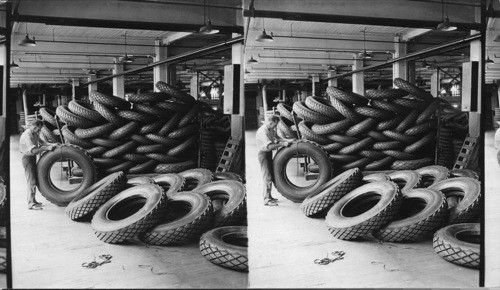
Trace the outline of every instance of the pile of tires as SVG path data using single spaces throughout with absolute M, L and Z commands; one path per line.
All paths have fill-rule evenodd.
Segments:
M 462 145 L 468 133 L 468 113 L 460 111 L 452 106 L 446 101 L 442 100 L 443 105 L 440 112 L 440 119 L 439 136 L 437 144 L 437 164 L 448 168 L 452 168 L 459 155 Z
M 343 240 L 354 240 L 372 235 L 383 242 L 413 242 L 434 239 L 434 248 L 439 255 L 453 263 L 474 268 L 479 267 L 479 253 L 470 249 L 480 249 L 478 244 L 460 250 L 457 239 L 469 239 L 459 232 L 452 236 L 456 229 L 477 221 L 480 215 L 481 187 L 475 172 L 467 169 L 449 170 L 443 166 L 434 165 L 412 170 L 375 172 L 377 173 L 362 172 L 357 168 L 347 170 L 321 186 L 304 200 L 300 206 L 305 215 L 313 218 L 324 217 L 327 227 L 333 237 Z M 474 230 L 469 230 L 469 235 L 476 235 L 468 241 L 473 244 L 470 240 L 478 240 L 479 228 L 474 225 Z M 449 258 L 448 253 L 457 253 Z
M 207 114 L 214 113 L 210 107 L 197 101 L 191 96 L 159 80 L 155 86 L 162 92 L 129 95 L 127 100 L 118 97 L 105 95 L 93 90 L 89 97 L 92 104 L 81 101 L 70 101 L 68 106 L 59 106 L 55 112 L 45 109 L 40 109 L 40 114 L 45 122 L 41 134 L 42 138 L 50 142 L 56 142 L 60 140 L 56 126 L 55 114 L 59 117 L 63 124 L 62 133 L 66 143 L 77 145 L 84 149 L 94 158 L 94 162 L 102 176 L 121 171 L 131 174 L 150 173 L 173 173 L 196 167 L 199 125 L 198 118 L 200 113 Z
M 303 138 L 320 144 L 324 150 L 328 152 L 335 167 L 341 171 L 354 168 L 359 168 L 363 170 L 383 170 L 388 169 L 399 170 L 414 169 L 433 164 L 432 158 L 435 148 L 434 140 L 436 133 L 436 119 L 434 115 L 439 106 L 440 98 L 435 98 L 427 92 L 397 77 L 394 82 L 398 89 L 368 91 L 366 97 L 334 87 L 328 87 L 326 91 L 329 100 L 313 96 L 306 98 L 305 102 L 299 101 L 295 102 L 292 108 L 282 104 L 277 107 L 281 117 L 278 127 L 278 131 L 281 136 L 295 137 L 298 130 Z M 297 127 L 294 126 L 291 109 L 297 114 L 300 122 Z
M 222 147 L 222 151 L 225 149 L 225 145 L 230 136 L 231 128 L 230 119 L 228 115 L 217 114 L 203 119 L 200 144 L 201 149 L 200 152 L 200 167 L 211 171 L 215 171 L 220 159 L 222 152 L 220 152 L 220 148 Z
M 65 212 L 73 221 L 90 221 L 95 236 L 104 243 L 117 244 L 137 239 L 148 245 L 165 246 L 175 246 L 199 243 L 201 254 L 211 262 L 220 266 L 240 271 L 247 271 L 248 265 L 246 226 L 246 189 L 239 176 L 233 173 L 217 174 L 218 180 L 214 180 L 214 174 L 206 169 L 191 169 L 179 173 L 153 174 L 128 177 L 121 171 L 110 174 L 80 192 L 66 207 Z

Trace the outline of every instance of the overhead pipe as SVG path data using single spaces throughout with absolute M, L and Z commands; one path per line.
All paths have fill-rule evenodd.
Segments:
M 348 76 L 357 73 L 377 69 L 390 65 L 390 64 L 405 60 L 414 58 L 435 52 L 447 49 L 456 49 L 460 47 L 453 47 L 456 46 L 461 46 L 467 43 L 481 38 L 481 34 L 474 34 L 474 35 L 458 40 L 436 46 L 432 47 L 416 52 L 407 54 L 403 56 L 391 59 L 384 63 L 370 66 L 355 70 L 345 73 L 338 75 L 333 76 L 322 80 L 322 82 L 326 82 L 331 79 L 334 79 Z
M 105 77 L 84 83 L 81 85 L 88 85 L 92 83 L 96 83 L 115 78 L 116 77 L 137 73 L 151 69 L 156 66 L 174 62 L 177 61 L 181 61 L 186 58 L 202 54 L 214 50 L 218 52 L 222 49 L 226 50 L 228 46 L 244 41 L 244 36 L 239 36 L 226 41 L 191 51 L 177 55 L 166 58 L 166 59 L 151 63 L 141 68 L 133 69 L 125 71 Z

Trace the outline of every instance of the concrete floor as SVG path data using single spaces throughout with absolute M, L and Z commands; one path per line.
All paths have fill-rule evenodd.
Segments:
M 489 131 L 485 133 L 485 159 L 484 163 L 485 173 L 485 243 L 485 287 L 500 287 L 500 227 L 498 226 L 500 222 L 500 211 L 498 210 L 500 203 L 500 167 L 497 161 L 496 154 L 494 147 L 494 131 Z
M 37 199 L 44 204 L 44 209 L 39 211 L 27 209 L 25 178 L 18 149 L 19 136 L 12 136 L 11 141 L 11 162 L 10 166 L 11 178 L 11 231 L 13 287 L 18 288 L 239 288 L 246 287 L 248 275 L 219 267 L 209 262 L 201 255 L 197 244 L 178 247 L 167 247 L 147 246 L 136 240 L 128 245 L 112 245 L 101 242 L 94 236 L 89 222 L 72 222 L 64 212 L 64 208 L 53 205 L 37 194 Z M 82 268 L 82 263 L 91 261 L 103 254 L 113 255 L 112 262 L 93 269 Z
M 443 287 L 477 287 L 479 283 L 479 271 L 457 266 L 442 259 L 434 252 L 431 241 L 407 244 L 386 243 L 382 244 L 375 240 L 355 241 L 343 241 L 334 239 L 327 230 L 324 220 L 307 218 L 299 208 L 299 204 L 293 203 L 284 198 L 274 189 L 273 196 L 279 199 L 279 206 L 275 207 L 263 206 L 260 177 L 255 140 L 255 131 L 246 131 L 247 184 L 249 208 L 248 212 L 249 232 L 250 287 L 278 287 L 282 288 L 325 287 L 343 288 L 348 287 Z M 314 260 L 324 258 L 326 254 L 335 251 L 342 251 L 346 253 L 344 259 L 325 266 L 314 264 Z

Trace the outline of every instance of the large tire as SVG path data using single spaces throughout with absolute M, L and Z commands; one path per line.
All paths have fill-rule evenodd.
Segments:
M 124 160 L 131 161 L 138 163 L 142 163 L 146 162 L 151 159 L 154 159 L 149 157 L 141 154 L 131 153 L 127 153 L 123 155 L 120 157 Z
M 134 104 L 133 109 L 135 111 L 142 113 L 148 114 L 154 116 L 158 118 L 162 118 L 170 113 L 170 112 L 164 109 L 155 106 L 143 104 Z
M 187 139 L 180 144 L 168 150 L 167 155 L 174 157 L 179 155 L 184 152 L 190 148 L 194 145 L 195 145 L 198 139 L 198 135 L 193 135 L 193 136 Z
M 479 176 L 477 172 L 473 170 L 469 169 L 453 169 L 449 171 L 449 178 L 466 177 L 477 179 L 479 179 Z
M 222 227 L 211 230 L 202 235 L 199 244 L 201 253 L 207 260 L 216 265 L 238 271 L 248 272 L 248 247 L 247 226 L 230 226 L 228 227 Z
M 400 99 L 396 99 L 392 101 L 395 104 L 400 105 L 407 108 L 412 109 L 424 110 L 427 107 L 426 102 L 424 102 L 420 100 L 408 98 L 402 98 Z
M 480 261 L 480 248 L 481 228 L 479 223 L 463 223 L 448 226 L 441 229 L 435 233 L 433 240 L 433 247 L 437 254 L 447 261 L 457 265 L 473 268 L 479 268 L 481 264 Z M 470 238 L 463 241 L 463 236 Z
M 430 237 L 435 233 L 435 231 L 446 225 L 448 218 L 447 203 L 443 195 L 439 191 L 428 189 L 414 189 L 404 194 L 400 210 L 395 218 L 391 223 L 374 233 L 374 236 L 385 242 L 409 242 L 420 241 Z
M 409 160 L 417 158 L 413 155 L 402 151 L 394 150 L 383 150 L 382 153 L 388 156 L 390 156 L 398 160 Z
M 97 157 L 103 155 L 101 154 L 105 152 L 109 149 L 108 148 L 101 146 L 97 146 L 86 150 L 86 151 L 89 155 L 93 157 Z
M 110 148 L 114 148 L 119 146 L 123 144 L 122 143 L 118 141 L 105 139 L 101 138 L 94 138 L 89 140 L 95 145 L 105 147 L 109 149 Z
M 155 167 L 159 162 L 155 160 L 150 160 L 146 162 L 141 164 L 138 164 L 131 168 L 127 170 L 127 173 L 130 174 L 135 174 L 152 173 Z
M 126 161 L 118 165 L 108 168 L 105 169 L 103 173 L 108 175 L 116 172 L 123 171 L 125 171 L 124 172 L 137 165 L 137 163 L 130 161 Z
M 396 127 L 401 123 L 404 118 L 403 116 L 399 115 L 395 117 L 386 121 L 381 122 L 377 125 L 376 130 L 381 131 L 388 130 L 392 129 Z
M 420 114 L 416 120 L 415 124 L 418 125 L 422 124 L 434 115 L 439 106 L 440 100 L 440 98 L 434 98 L 434 99 L 424 111 Z
M 339 151 L 339 154 L 353 154 L 359 152 L 359 151 L 370 147 L 374 142 L 373 138 L 369 137 L 367 137 L 357 142 L 345 147 Z
M 281 117 L 283 117 L 292 122 L 293 122 L 292 109 L 292 107 L 288 106 L 289 105 L 283 103 L 279 103 L 277 106 L 277 109 Z
M 404 134 L 412 136 L 419 135 L 426 133 L 427 133 L 436 127 L 436 122 L 433 120 L 426 122 L 419 125 L 417 125 L 407 129 L 404 133 Z
M 86 119 L 75 114 L 70 111 L 69 110 L 67 106 L 58 106 L 56 110 L 56 113 L 59 118 L 65 123 L 69 126 L 83 128 L 88 128 L 93 127 L 100 124 L 96 122 Z
M 117 116 L 121 118 L 129 121 L 133 121 L 143 123 L 149 123 L 157 120 L 157 117 L 146 113 L 142 113 L 137 111 L 125 110 L 118 110 L 116 113 Z
M 419 140 L 409 145 L 404 148 L 404 152 L 408 153 L 412 153 L 416 152 L 422 148 L 426 145 L 430 143 L 434 140 L 435 136 L 435 132 L 433 131 L 430 132 Z
M 169 149 L 165 145 L 159 144 L 154 144 L 152 145 L 144 145 L 138 146 L 135 150 L 135 152 L 139 154 L 156 153 L 160 153 L 165 151 Z
M 171 112 L 185 112 L 189 110 L 190 106 L 186 104 L 182 103 L 175 102 L 169 101 L 165 101 L 154 104 L 157 106 L 157 107 Z
M 194 191 L 205 184 L 212 182 L 213 178 L 212 172 L 206 169 L 199 168 L 193 169 L 192 169 L 177 173 L 186 180 L 183 188 L 182 191 Z
M 377 142 L 372 145 L 372 148 L 375 150 L 391 150 L 398 149 L 404 147 L 404 143 L 397 141 L 389 141 L 385 142 Z
M 419 139 L 413 136 L 409 136 L 395 131 L 389 130 L 384 130 L 382 133 L 388 137 L 396 141 L 398 141 L 410 144 L 415 142 Z
M 244 183 L 244 181 L 242 177 L 238 174 L 234 172 L 215 172 L 214 174 L 213 172 L 213 177 L 214 181 L 225 180 L 233 180 L 238 181 Z
M 171 173 L 169 174 L 160 174 L 153 177 L 152 178 L 155 183 L 159 185 L 165 190 L 165 194 L 170 197 L 178 192 L 184 187 L 185 181 L 184 177 L 180 176 L 179 174 Z
M 363 118 L 353 111 L 347 106 L 343 103 L 335 98 L 331 97 L 330 96 L 330 101 L 333 107 L 341 114 L 346 118 L 350 120 L 351 122 L 355 124 L 360 122 L 364 119 Z
M 399 89 L 387 89 L 385 90 L 368 90 L 366 93 L 366 97 L 370 99 L 396 99 L 401 98 L 409 94 L 405 90 Z
M 82 101 L 73 100 L 69 102 L 68 107 L 70 111 L 79 116 L 96 122 L 103 123 L 106 121 L 95 109 L 93 105 L 89 103 Z
M 472 178 L 462 177 L 460 178 L 454 178 L 441 181 L 429 187 L 429 189 L 434 189 L 443 193 L 448 198 L 454 196 L 458 196 L 460 200 L 457 204 L 449 208 L 450 215 L 449 218 L 449 224 L 465 223 L 473 221 L 476 216 L 480 213 L 481 187 L 479 181 Z
M 361 158 L 357 160 L 347 164 L 342 165 L 340 168 L 341 171 L 345 171 L 350 169 L 357 168 L 364 169 L 365 167 L 366 166 L 372 162 L 373 161 L 369 158 Z
M 158 135 L 163 136 L 165 136 L 177 127 L 179 123 L 183 116 L 182 114 L 178 113 L 176 113 L 162 126 L 158 132 Z
M 138 134 L 143 135 L 151 133 L 154 133 L 161 129 L 166 123 L 167 121 L 164 119 L 158 119 L 160 120 L 141 126 L 138 132 Z
M 305 215 L 309 217 L 314 216 L 324 216 L 332 205 L 346 194 L 360 185 L 363 177 L 359 169 L 355 168 L 346 171 L 337 176 L 320 187 L 317 192 L 310 195 L 304 200 L 300 206 Z
M 197 240 L 205 232 L 211 228 L 213 220 L 213 213 L 210 199 L 204 194 L 193 192 L 180 192 L 171 196 L 167 204 L 166 213 L 160 220 L 158 225 L 139 236 L 140 240 L 148 244 L 160 246 L 180 245 L 189 243 Z
M 379 121 L 373 118 L 367 118 L 361 122 L 354 125 L 348 129 L 345 133 L 348 136 L 355 136 L 366 133 L 367 132 L 373 129 L 377 126 L 378 122 Z
M 429 187 L 443 180 L 447 179 L 449 175 L 449 171 L 446 167 L 437 165 L 433 165 L 431 166 L 423 167 L 415 170 L 421 177 L 421 182 L 420 187 Z
M 59 143 L 60 141 L 59 137 L 54 134 L 53 133 L 52 131 L 48 129 L 46 125 L 43 125 L 40 132 L 42 137 L 44 138 L 46 142 L 51 143 Z
M 119 97 L 115 96 L 108 96 L 103 94 L 96 91 L 91 91 L 89 95 L 90 100 L 110 107 L 115 107 L 119 109 L 129 109 L 131 105 L 129 102 Z
M 274 158 L 273 163 L 274 182 L 277 189 L 284 197 L 294 202 L 301 202 L 309 195 L 317 191 L 320 186 L 330 180 L 332 173 L 332 167 L 326 152 L 317 145 L 311 142 L 303 141 L 295 142 L 290 146 L 283 148 L 277 152 Z M 296 155 L 305 155 L 311 158 L 319 167 L 319 174 L 318 178 L 314 184 L 307 187 L 299 187 L 293 184 L 287 177 L 285 168 L 290 159 Z
M 151 184 L 135 186 L 123 191 L 113 197 L 100 207 L 94 215 L 91 224 L 95 235 L 102 241 L 108 243 L 119 243 L 136 237 L 156 225 L 164 212 L 167 202 L 167 197 L 164 195 L 163 190 L 159 185 Z
M 391 112 L 395 114 L 400 115 L 407 113 L 408 110 L 409 112 L 409 109 L 403 106 L 398 105 L 391 102 L 389 102 L 381 100 L 377 100 L 373 99 L 375 100 L 371 100 L 370 105 L 375 108 L 380 109 Z
M 326 217 L 327 226 L 331 234 L 338 239 L 346 240 L 350 240 L 365 236 L 377 230 L 391 222 L 396 215 L 401 205 L 402 197 L 396 184 L 389 181 L 375 182 L 369 183 L 355 189 L 336 202 L 329 211 Z
M 386 175 L 388 174 L 380 173 L 373 173 L 369 174 L 363 174 L 363 176 L 362 183 L 364 184 L 373 182 L 384 181 L 390 181 L 390 178 Z
M 297 138 L 297 133 L 292 130 L 291 127 L 293 124 L 293 122 L 292 122 L 287 119 L 283 117 L 280 117 L 280 121 L 278 122 L 277 129 L 278 133 L 282 138 L 293 139 Z
M 389 181 L 382 181 L 365 184 L 359 187 L 350 192 L 334 204 L 326 216 L 326 223 L 330 232 L 335 238 L 343 240 L 350 240 L 365 236 L 377 230 L 391 222 L 396 215 L 401 205 L 402 197 L 396 184 Z
M 403 170 L 401 171 L 396 171 L 387 174 L 390 180 L 397 184 L 400 191 L 403 195 L 419 186 L 421 182 L 421 178 L 419 174 L 414 171 L 410 170 Z
M 379 170 L 386 169 L 394 160 L 392 157 L 388 156 L 379 160 L 374 161 L 364 166 L 364 170 Z
M 178 124 L 178 128 L 180 128 L 184 127 L 193 121 L 198 115 L 202 108 L 202 107 L 201 103 L 198 102 L 181 118 Z
M 144 145 L 150 145 L 154 144 L 154 141 L 152 141 L 142 135 L 138 134 L 133 134 L 127 137 L 131 140 L 137 141 L 136 142 L 139 144 Z
M 38 187 L 42 195 L 50 202 L 60 206 L 66 206 L 77 196 L 82 192 L 95 183 L 96 179 L 96 170 L 91 157 L 81 148 L 74 145 L 65 144 L 63 145 L 57 145 L 55 149 L 52 151 L 47 152 L 41 156 L 37 164 L 37 173 Z M 50 177 L 50 170 L 57 161 L 66 158 L 74 160 L 83 171 L 83 178 L 81 184 L 76 188 L 66 191 L 55 186 Z
M 354 107 L 354 112 L 360 115 L 370 118 L 374 118 L 382 120 L 387 120 L 394 116 L 394 114 L 388 111 L 383 110 L 372 107 Z
M 167 135 L 167 138 L 178 139 L 186 139 L 183 137 L 188 137 L 193 135 L 197 133 L 199 129 L 199 124 L 195 123 L 182 127 L 179 127 L 179 128 L 171 132 Z
M 82 218 L 91 214 L 112 197 L 125 188 L 127 179 L 123 172 L 118 172 L 107 176 L 95 183 L 73 199 L 66 208 L 65 211 L 72 220 L 77 220 Z
M 245 220 L 247 212 L 246 207 L 246 191 L 245 187 L 241 182 L 230 180 L 225 180 L 223 181 L 217 181 L 205 184 L 195 189 L 193 192 L 198 192 L 206 195 L 213 201 L 221 199 L 226 201 L 220 209 L 214 208 L 214 227 L 237 225 L 241 224 L 241 222 Z
M 407 129 L 414 125 L 415 122 L 418 117 L 420 112 L 417 110 L 412 110 L 401 122 L 394 130 L 399 133 L 403 132 Z
M 158 161 L 164 163 L 173 163 L 181 161 L 178 158 L 170 156 L 165 154 L 157 153 L 148 153 L 144 155 L 147 158 Z
M 162 136 L 154 134 L 146 134 L 145 137 L 159 144 L 161 144 L 171 148 L 180 144 L 181 143 L 179 140 L 175 139 L 169 138 Z
M 331 135 L 327 135 L 327 138 L 332 141 L 341 143 L 346 145 L 350 145 L 355 143 L 361 141 L 359 138 L 355 137 L 348 136 L 336 134 L 329 134 Z

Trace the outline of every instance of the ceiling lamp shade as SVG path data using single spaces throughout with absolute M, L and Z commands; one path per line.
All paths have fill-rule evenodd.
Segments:
M 210 20 L 209 18 L 204 26 L 203 26 L 199 29 L 199 33 L 206 34 L 216 34 L 220 31 L 212 25 Z
M 485 62 L 488 63 L 494 63 L 494 61 L 488 56 Z
M 10 65 L 10 68 L 19 68 L 19 65 L 14 62 L 14 61 L 13 59 Z
M 257 63 L 257 60 L 254 59 L 252 55 L 251 58 L 247 60 L 247 63 Z
M 453 31 L 457 29 L 457 27 L 452 25 L 449 21 L 449 19 L 447 15 L 444 20 L 444 21 L 439 24 L 438 23 L 437 29 L 441 31 Z
M 365 59 L 372 59 L 373 55 L 370 53 L 366 51 L 365 51 L 359 55 L 360 58 Z
M 126 56 L 122 58 L 122 62 L 125 63 L 131 63 L 133 62 L 133 58 L 127 55 L 124 55 Z
M 21 40 L 18 44 L 18 45 L 23 46 L 29 46 L 33 47 L 36 46 L 35 38 L 31 39 L 29 37 L 27 33 L 25 37 L 25 38 Z
M 265 28 L 262 33 L 263 34 L 258 35 L 255 40 L 259 42 L 273 42 L 274 40 L 272 36 L 267 34 L 265 30 Z

